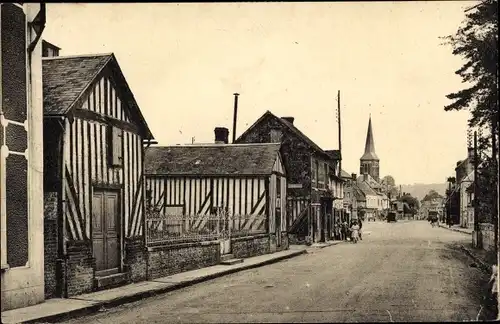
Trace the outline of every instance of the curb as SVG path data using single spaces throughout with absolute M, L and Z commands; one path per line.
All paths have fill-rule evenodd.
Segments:
M 149 291 L 139 292 L 132 295 L 120 297 L 115 299 L 101 302 L 95 302 L 95 304 L 79 309 L 65 312 L 65 313 L 51 315 L 23 322 L 21 323 L 54 323 L 68 320 L 72 318 L 85 316 L 97 312 L 102 309 L 111 308 L 143 299 L 159 295 L 173 291 L 224 276 L 242 271 L 251 269 L 275 263 L 307 253 L 305 249 L 272 259 L 266 260 L 261 262 L 240 267 L 226 270 L 216 273 L 207 275 L 177 283 Z M 71 298 L 75 300 L 79 298 Z
M 472 235 L 471 233 L 461 230 L 454 228 L 450 228 L 445 226 L 439 225 L 439 227 L 449 230 L 456 232 L 462 233 L 463 234 Z
M 483 272 L 486 272 L 487 274 L 491 274 L 492 268 L 493 267 L 478 257 L 469 249 L 462 245 L 460 245 L 460 248 L 477 263 L 479 264 L 479 266 Z

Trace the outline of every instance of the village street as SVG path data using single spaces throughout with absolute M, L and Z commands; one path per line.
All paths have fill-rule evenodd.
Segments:
M 67 323 L 176 323 L 265 322 L 318 322 L 407 321 L 461 321 L 475 319 L 480 309 L 480 287 L 484 287 L 487 277 L 456 247 L 457 243 L 470 241 L 469 236 L 440 228 L 433 228 L 425 221 L 404 221 L 396 223 L 365 223 L 363 228 L 365 232 L 363 241 L 358 244 L 343 243 L 321 249 L 310 249 L 309 253 L 285 261 L 223 277 L 166 294 L 104 311 L 95 315 L 72 320 Z

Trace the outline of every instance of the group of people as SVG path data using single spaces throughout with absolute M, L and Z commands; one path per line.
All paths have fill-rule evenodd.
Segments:
M 338 220 L 335 224 L 335 240 L 341 240 L 345 241 L 350 240 L 357 243 L 357 240 L 362 240 L 362 233 L 361 231 L 362 227 L 362 223 L 361 219 L 358 220 L 354 219 L 348 224 L 347 220 L 344 219 L 343 221 Z
M 430 215 L 427 220 L 430 222 L 432 227 L 434 227 L 438 225 L 438 216 L 436 215 Z

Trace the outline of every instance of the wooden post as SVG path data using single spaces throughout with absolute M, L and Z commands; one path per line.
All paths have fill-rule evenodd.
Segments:
M 478 180 L 478 166 L 477 145 L 477 133 L 475 130 L 474 135 L 474 159 L 473 163 L 474 171 L 474 205 L 473 203 L 474 211 L 474 231 L 479 232 L 479 228 L 478 207 L 478 195 L 479 191 Z
M 339 163 L 339 172 L 338 170 L 339 176 L 341 176 L 342 164 L 342 147 L 341 142 L 342 144 L 341 137 L 341 114 L 340 95 L 340 90 L 338 90 L 338 131 L 339 151 L 340 156 Z
M 233 138 L 232 143 L 234 143 L 236 139 L 236 130 L 237 118 L 238 102 L 238 98 L 239 94 L 238 93 L 234 93 L 234 107 L 233 124 Z

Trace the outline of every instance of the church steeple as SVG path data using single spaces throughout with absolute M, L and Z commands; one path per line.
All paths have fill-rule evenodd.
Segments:
M 373 134 L 371 118 L 371 114 L 370 114 L 367 133 L 364 153 L 360 160 L 360 174 L 367 174 L 371 175 L 374 179 L 379 180 L 379 158 L 375 152 L 375 148 Z

